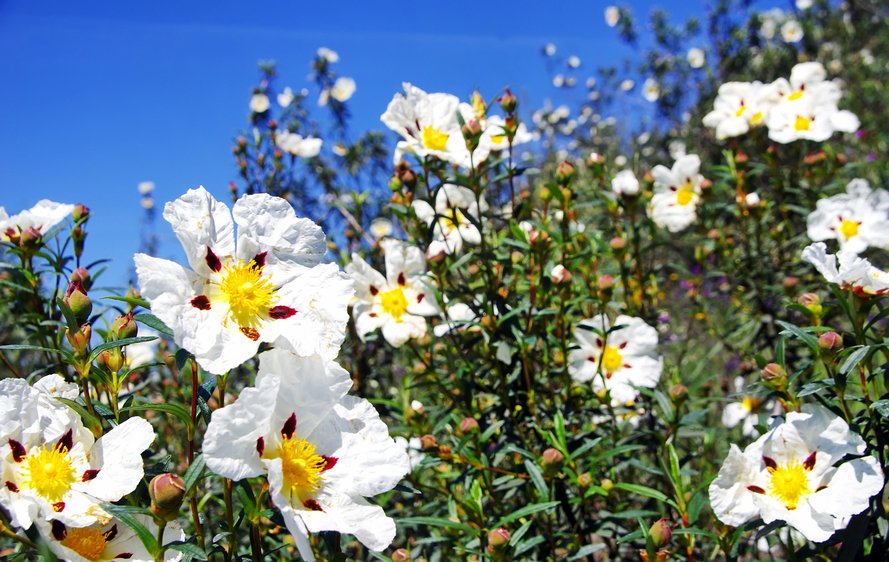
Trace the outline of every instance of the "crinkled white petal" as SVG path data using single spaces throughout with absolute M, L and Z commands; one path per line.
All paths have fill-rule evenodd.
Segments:
M 134 490 L 144 475 L 142 454 L 155 439 L 155 433 L 150 423 L 139 417 L 133 417 L 123 422 L 96 441 L 89 453 L 90 468 L 100 470 L 94 479 L 75 485 L 78 489 L 104 501 L 114 502 Z
M 233 256 L 235 252 L 234 223 L 229 209 L 225 204 L 218 201 L 202 186 L 200 187 L 188 190 L 183 196 L 166 204 L 163 215 L 170 225 L 182 245 L 189 263 L 194 271 L 206 277 L 212 272 L 206 262 L 208 246 L 218 257 Z

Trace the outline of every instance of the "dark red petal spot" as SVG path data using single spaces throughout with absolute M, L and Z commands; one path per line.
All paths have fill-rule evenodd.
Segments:
M 751 485 L 746 487 L 748 490 L 754 493 L 761 494 L 765 494 L 765 490 L 759 486 Z
M 64 452 L 70 451 L 73 446 L 73 438 L 72 429 L 69 429 L 55 445 L 55 449 Z
M 369 286 L 369 291 L 372 296 L 374 296 L 378 294 L 379 293 L 379 289 L 372 285 Z
M 286 439 L 290 439 L 293 435 L 297 426 L 297 421 L 296 414 L 292 413 L 290 417 L 287 419 L 282 427 L 281 432 L 282 436 Z
M 82 481 L 85 482 L 95 479 L 98 475 L 101 469 L 89 469 L 83 472 Z
M 397 281 L 399 285 L 403 286 L 406 284 L 406 280 L 404 272 L 400 272 L 397 278 Z
M 597 360 L 598 359 L 594 356 L 590 356 L 586 359 L 589 361 L 595 363 Z
M 325 455 L 321 455 L 325 462 L 325 466 L 322 469 L 322 471 L 326 471 L 331 469 L 338 463 L 338 459 L 339 458 Z
M 621 366 L 624 368 L 628 368 L 626 369 L 632 368 L 632 365 L 626 363 Z
M 813 451 L 804 461 L 803 465 L 806 470 L 810 471 L 814 468 L 816 460 L 816 455 L 817 451 Z
M 320 505 L 317 501 L 313 499 L 308 499 L 310 500 L 306 500 L 303 504 L 305 508 L 315 511 L 323 511 Z
M 775 460 L 769 457 L 763 456 L 763 461 L 767 468 L 771 470 L 776 470 L 777 468 L 777 464 Z
M 66 503 L 61 501 L 59 502 L 53 503 L 52 506 L 53 510 L 58 513 L 59 512 L 63 511 L 65 508 Z
M 820 485 L 816 490 L 816 492 L 818 492 L 827 488 L 827 485 Z
M 110 542 L 116 538 L 118 533 L 118 529 L 115 523 L 111 528 L 104 532 L 103 535 L 105 542 Z
M 65 525 L 61 521 L 55 520 L 51 520 L 51 531 L 54 538 L 58 541 L 63 541 L 67 535 L 67 531 Z
M 14 483 L 10 481 L 6 481 L 5 483 L 5 487 L 10 491 L 14 493 L 20 492 L 18 486 Z
M 261 252 L 263 253 L 256 254 L 252 260 L 253 266 L 254 269 L 261 270 L 265 266 L 266 260 L 267 252 Z
M 217 255 L 213 251 L 208 245 L 205 260 L 209 268 L 214 272 L 219 272 L 222 266 L 221 262 Z
M 264 438 L 261 436 L 257 439 L 256 444 L 256 450 L 260 457 L 263 454 L 265 445 L 264 442 Z
M 417 303 L 421 303 L 425 296 L 425 294 L 421 293 L 417 295 Z
M 132 557 L 134 553 L 128 552 L 124 552 L 126 553 L 122 553 L 115 556 L 114 559 L 128 559 Z
M 280 305 L 273 307 L 269 310 L 269 316 L 273 319 L 285 319 L 291 317 L 297 313 L 296 309 L 289 307 Z
M 249 327 L 241 327 L 240 330 L 247 338 L 253 341 L 257 341 L 260 335 L 257 329 Z
M 10 439 L 9 443 L 13 457 L 14 462 L 22 462 L 26 456 L 26 451 L 24 447 L 20 442 Z
M 192 306 L 200 310 L 211 310 L 211 304 L 208 297 L 205 295 L 199 295 L 191 300 L 190 302 Z
M 628 342 L 624 342 L 619 345 L 619 349 L 624 349 L 628 344 Z
M 604 342 L 603 341 L 601 338 L 597 338 L 596 341 L 596 346 L 601 348 L 602 347 Z

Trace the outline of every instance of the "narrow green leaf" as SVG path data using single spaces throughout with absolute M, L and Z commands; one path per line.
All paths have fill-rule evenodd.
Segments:
M 401 524 L 408 526 L 428 526 L 448 528 L 462 531 L 466 533 L 474 533 L 473 529 L 467 525 L 449 520 L 445 518 L 425 516 L 416 516 L 412 517 L 402 518 L 397 521 Z
M 143 337 L 125 338 L 124 339 L 107 342 L 101 344 L 95 347 L 91 352 L 89 358 L 90 361 L 94 360 L 102 351 L 109 349 L 121 347 L 128 345 L 156 340 L 157 336 L 147 336 Z
M 143 313 L 134 316 L 134 319 L 138 322 L 154 329 L 170 337 L 173 337 L 173 332 L 164 322 L 152 314 L 148 313 Z
M 524 465 L 535 487 L 537 488 L 539 496 L 542 501 L 547 501 L 549 498 L 549 491 L 543 476 L 540 470 L 534 462 L 530 460 L 525 460 Z
M 132 405 L 122 410 L 124 412 L 134 412 L 157 411 L 172 414 L 188 426 L 192 423 L 190 412 L 183 405 L 172 403 L 149 403 L 141 402 Z
M 196 456 L 183 477 L 186 487 L 186 493 L 189 493 L 200 478 L 203 472 L 205 465 L 202 453 Z
M 846 375 L 860 363 L 871 350 L 871 346 L 863 346 L 850 353 L 849 355 L 842 364 L 839 370 L 840 375 Z
M 185 542 L 175 541 L 164 546 L 168 549 L 177 551 L 187 555 L 194 559 L 201 560 L 208 560 L 208 556 L 203 549 L 195 544 Z
M 637 495 L 651 498 L 660 501 L 672 504 L 668 496 L 662 492 L 642 485 L 629 483 L 616 483 L 615 487 Z
M 536 513 L 550 509 L 551 509 L 559 505 L 560 501 L 551 501 L 529 505 L 514 512 L 500 519 L 494 527 L 502 527 L 512 522 Z
M 119 301 L 135 306 L 137 306 L 150 310 L 151 306 L 149 302 L 145 300 L 140 298 L 121 296 L 105 296 L 107 297 L 102 297 L 103 299 Z
M 143 515 L 147 512 L 150 518 L 150 512 L 144 508 L 137 508 L 135 509 L 131 506 L 120 506 L 108 503 L 104 503 L 102 508 L 133 530 L 153 557 L 159 552 L 159 546 L 155 537 L 151 531 L 140 521 L 136 514 Z

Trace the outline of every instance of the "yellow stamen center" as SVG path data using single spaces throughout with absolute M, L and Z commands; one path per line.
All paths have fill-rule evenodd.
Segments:
M 680 205 L 685 206 L 693 202 L 695 195 L 694 188 L 691 181 L 684 183 L 677 193 L 677 203 Z
M 220 288 L 224 299 L 229 305 L 230 313 L 235 322 L 242 327 L 248 327 L 255 326 L 259 320 L 267 315 L 275 297 L 275 290 L 268 276 L 262 276 L 261 269 L 254 267 L 253 263 L 247 263 L 240 261 L 235 264 L 227 267 L 220 284 Z
M 310 498 L 320 486 L 322 479 L 321 474 L 327 463 L 325 459 L 316 453 L 316 446 L 303 439 L 290 437 L 284 440 L 276 449 L 272 455 L 281 459 L 285 488 L 289 488 L 291 496 L 295 495 L 301 503 Z
M 790 101 L 794 101 L 800 99 L 803 95 L 804 91 L 802 89 L 796 91 L 789 95 L 787 99 Z
M 442 228 L 448 232 L 459 228 L 460 225 L 468 223 L 468 221 L 463 214 L 458 208 L 452 208 L 445 212 L 439 221 Z
M 62 545 L 76 552 L 84 558 L 91 561 L 98 561 L 104 552 L 107 544 L 105 535 L 100 524 L 88 527 L 76 528 L 68 527 L 66 530 L 66 535 L 64 539 L 60 541 Z
M 756 398 L 752 397 L 744 397 L 741 402 L 742 406 L 747 413 L 752 413 L 758 409 L 761 401 Z
M 622 355 L 618 347 L 606 346 L 602 358 L 602 366 L 605 371 L 609 373 L 616 371 L 622 367 L 624 363 Z
M 809 130 L 811 125 L 811 120 L 798 114 L 795 120 L 794 127 L 796 131 L 802 131 Z
M 857 235 L 859 228 L 860 224 L 858 221 L 854 221 L 847 219 L 843 219 L 838 229 L 841 235 L 847 240 Z
M 429 125 L 423 127 L 422 132 L 422 143 L 427 149 L 440 151 L 444 150 L 449 137 L 449 135 Z
M 770 487 L 769 494 L 783 503 L 787 509 L 792 510 L 796 508 L 800 500 L 811 493 L 807 476 L 807 470 L 801 462 L 791 461 L 785 465 L 774 468 L 769 467 L 770 479 Z
M 397 322 L 401 322 L 401 316 L 405 313 L 408 306 L 408 301 L 404 294 L 404 290 L 400 287 L 396 288 L 381 294 L 381 305 L 384 312 L 392 316 Z
M 67 456 L 68 451 L 65 447 L 49 448 L 45 447 L 38 452 L 27 457 L 24 461 L 24 470 L 26 474 L 24 485 L 31 489 L 51 503 L 59 502 L 69 490 L 76 479 L 75 470 Z
M 747 108 L 745 105 L 741 105 L 737 111 L 736 112 L 736 117 L 741 117 L 745 112 Z
M 506 139 L 506 135 L 494 135 L 491 137 L 491 141 L 495 144 L 500 144 Z
M 754 124 L 758 124 L 762 121 L 763 117 L 763 116 L 762 112 L 756 112 L 750 119 L 750 123 L 756 125 Z

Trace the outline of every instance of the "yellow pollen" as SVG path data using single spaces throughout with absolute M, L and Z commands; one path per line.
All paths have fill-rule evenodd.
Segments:
M 422 143 L 427 149 L 440 151 L 444 150 L 447 142 L 449 138 L 448 134 L 444 133 L 428 124 L 422 128 Z
M 381 305 L 385 313 L 391 315 L 397 322 L 401 322 L 401 316 L 405 313 L 408 306 L 408 302 L 401 287 L 396 288 L 381 294 Z
M 785 465 L 774 468 L 769 467 L 770 479 L 770 487 L 769 494 L 783 503 L 787 509 L 792 510 L 796 508 L 800 500 L 811 493 L 807 476 L 807 471 L 801 462 L 791 461 Z
M 24 470 L 26 474 L 24 485 L 31 489 L 51 503 L 59 502 L 69 490 L 76 479 L 75 470 L 67 456 L 68 451 L 65 447 L 57 448 L 44 448 L 38 452 L 27 457 L 24 461 Z
M 607 373 L 611 373 L 621 368 L 624 362 L 622 355 L 617 347 L 609 346 L 606 345 L 605 350 L 602 356 L 602 367 Z
M 695 194 L 693 186 L 691 182 L 687 182 L 677 191 L 677 203 L 680 205 L 685 206 L 689 204 L 694 200 Z
M 310 498 L 320 486 L 322 479 L 321 474 L 327 463 L 325 459 L 316 453 L 316 446 L 303 439 L 290 437 L 284 440 L 273 453 L 274 457 L 281 458 L 285 489 L 289 488 L 291 496 L 296 495 L 300 503 Z
M 275 298 L 275 289 L 267 276 L 263 276 L 260 269 L 254 267 L 252 263 L 239 262 L 226 268 L 220 286 L 224 300 L 228 303 L 231 316 L 240 327 L 248 327 L 255 326 L 259 320 L 267 315 Z
M 498 145 L 502 143 L 506 137 L 505 135 L 492 135 L 491 140 L 494 144 L 498 144 Z
M 741 404 L 745 411 L 751 413 L 758 409 L 760 401 L 756 398 L 747 396 L 745 396 L 742 400 Z
M 800 99 L 803 95 L 803 90 L 798 90 L 789 95 L 787 99 L 790 101 L 794 101 Z
M 838 228 L 840 234 L 847 240 L 857 235 L 859 228 L 860 224 L 858 221 L 854 221 L 847 219 L 843 219 L 841 223 Z
M 455 230 L 461 225 L 469 222 L 458 208 L 453 208 L 446 211 L 440 219 L 439 223 L 442 228 L 448 232 Z
M 794 127 L 796 131 L 802 131 L 809 130 L 811 125 L 811 120 L 798 114 L 795 120 Z
M 736 112 L 736 117 L 741 117 L 745 112 L 747 108 L 745 105 L 741 105 L 739 109 Z
M 77 528 L 68 527 L 66 530 L 66 535 L 64 539 L 60 541 L 62 545 L 76 552 L 88 560 L 93 561 L 98 561 L 104 552 L 106 545 L 106 538 L 103 532 L 101 525 L 94 525 L 89 527 Z
M 762 112 L 756 112 L 750 119 L 750 123 L 753 124 L 757 124 L 761 122 L 763 118 L 763 116 Z

